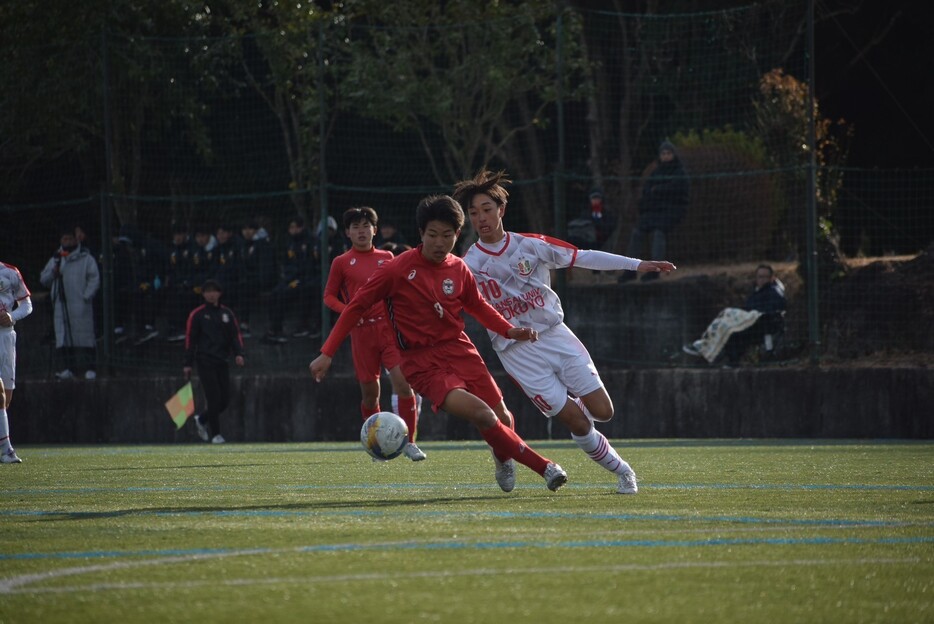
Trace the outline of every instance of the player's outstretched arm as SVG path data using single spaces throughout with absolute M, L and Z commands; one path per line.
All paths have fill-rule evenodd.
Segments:
M 678 268 L 673 263 L 666 261 L 641 261 L 636 271 L 645 273 L 658 272 L 666 274 L 666 275 Z
M 509 338 L 519 341 L 525 341 L 527 340 L 533 342 L 537 341 L 538 337 L 538 332 L 532 328 L 520 327 L 514 327 L 507 332 Z
M 313 378 L 314 378 L 316 382 L 320 382 L 326 375 L 332 363 L 332 358 L 324 354 L 321 354 L 309 364 L 309 369 Z

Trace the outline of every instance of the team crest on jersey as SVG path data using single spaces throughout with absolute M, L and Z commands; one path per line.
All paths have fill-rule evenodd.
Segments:
M 229 323 L 230 321 L 229 315 L 226 313 L 222 313 L 221 319 L 223 323 Z
M 353 266 L 356 264 L 356 258 L 352 258 L 350 261 L 350 265 Z
M 416 270 L 414 269 L 408 274 L 407 278 L 408 280 L 412 280 L 415 278 L 416 274 Z
M 532 272 L 532 265 L 529 259 L 523 258 L 518 262 L 517 267 L 519 275 L 523 277 L 528 277 Z
M 455 288 L 453 279 L 448 278 L 442 281 L 442 290 L 445 295 L 450 296 L 454 294 L 454 290 Z

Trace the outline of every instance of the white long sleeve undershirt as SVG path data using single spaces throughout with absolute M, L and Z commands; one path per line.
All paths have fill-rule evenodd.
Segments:
M 601 251 L 583 249 L 578 252 L 573 266 L 595 270 L 627 270 L 636 271 L 642 261 L 637 259 Z
M 10 313 L 13 321 L 16 322 L 29 315 L 33 311 L 33 307 L 30 296 L 20 300 L 19 299 L 16 309 Z

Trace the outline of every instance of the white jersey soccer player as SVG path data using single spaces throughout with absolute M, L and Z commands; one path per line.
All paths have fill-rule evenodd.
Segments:
M 475 178 L 457 183 L 454 195 L 464 208 L 480 239 L 465 254 L 464 260 L 474 275 L 481 293 L 502 315 L 513 323 L 532 328 L 539 332 L 539 341 L 523 345 L 491 334 L 492 343 L 505 369 L 541 411 L 548 417 L 556 417 L 569 428 L 573 440 L 590 458 L 618 476 L 618 493 L 635 494 L 638 490 L 634 471 L 593 425 L 593 420 L 608 421 L 614 416 L 613 405 L 587 349 L 566 325 L 560 299 L 551 287 L 550 270 L 576 266 L 596 270 L 626 270 L 667 273 L 675 269 L 673 264 L 663 261 L 644 261 L 595 250 L 581 250 L 566 242 L 543 235 L 506 232 L 502 224 L 508 193 L 501 184 L 508 182 L 502 173 L 481 172 Z
M 18 269 L 14 266 L 0 262 L 0 463 L 20 463 L 21 459 L 17 455 L 11 444 L 7 412 L 15 386 L 16 352 L 16 333 L 14 329 L 15 323 L 24 318 L 32 312 L 31 295 Z
M 471 246 L 464 259 L 476 278 L 481 293 L 503 316 L 512 322 L 537 329 L 540 338 L 532 349 L 515 349 L 519 344 L 499 336 L 491 336 L 492 343 L 506 369 L 543 413 L 550 417 L 557 415 L 565 406 L 569 392 L 577 397 L 583 397 L 601 388 L 603 384 L 586 348 L 564 323 L 564 314 L 560 299 L 551 287 L 550 270 L 575 266 L 598 270 L 636 270 L 642 261 L 593 250 L 580 250 L 566 242 L 546 236 L 505 232 L 500 244 L 486 244 L 480 241 Z

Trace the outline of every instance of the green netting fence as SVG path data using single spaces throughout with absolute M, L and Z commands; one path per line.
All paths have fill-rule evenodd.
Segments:
M 59 370 L 47 297 L 38 275 L 57 249 L 62 230 L 81 226 L 103 276 L 95 303 L 98 368 L 109 372 L 158 373 L 179 368 L 181 348 L 168 311 L 198 300 L 190 295 L 180 304 L 165 263 L 132 261 L 134 288 L 146 283 L 149 291 L 129 293 L 114 278 L 127 272 L 115 250 L 122 234 L 140 251 L 167 257 L 174 232 L 232 227 L 237 253 L 246 254 L 240 227 L 254 220 L 269 233 L 280 269 L 286 258 L 289 220 L 298 215 L 323 246 L 318 224 L 352 206 L 371 205 L 410 245 L 418 244 L 413 207 L 425 194 L 449 192 L 456 181 L 482 168 L 507 170 L 513 179 L 506 228 L 546 233 L 589 247 L 650 259 L 652 235 L 632 246 L 642 194 L 663 140 L 674 144 L 690 189 L 685 216 L 668 231 L 664 256 L 680 266 L 678 273 L 654 282 L 618 280 L 622 275 L 577 269 L 555 275 L 571 323 L 601 364 L 675 366 L 702 363 L 681 353 L 721 308 L 744 302 L 758 264 L 771 264 L 786 287 L 788 310 L 774 352 L 757 345 L 744 355 L 748 364 L 850 359 L 878 352 L 933 353 L 931 338 L 895 295 L 916 292 L 912 276 L 930 276 L 922 254 L 934 236 L 932 170 L 878 170 L 847 167 L 847 151 L 855 132 L 845 121 L 824 118 L 813 94 L 808 2 L 773 1 L 722 11 L 648 15 L 585 10 L 554 2 L 496 4 L 410 2 L 390 7 L 376 2 L 348 2 L 329 10 L 259 5 L 213 12 L 183 2 L 169 3 L 150 21 L 86 22 L 75 19 L 52 41 L 29 29 L 5 31 L 3 80 L 0 228 L 6 235 L 1 260 L 19 266 L 38 303 L 19 360 L 26 373 Z M 275 346 L 261 342 L 278 300 L 245 277 L 237 279 L 237 305 L 252 322 L 248 346 L 267 371 L 290 370 L 305 365 L 321 339 L 296 338 Z M 286 311 L 285 334 L 309 320 L 322 332 L 334 321 L 317 297 Z M 884 289 L 866 276 L 861 289 L 848 279 L 883 272 L 905 274 L 903 285 Z M 878 295 L 873 312 L 847 317 L 847 311 Z M 326 280 L 328 256 L 316 261 L 317 278 Z M 597 212 L 590 201 L 596 190 L 602 199 Z M 871 314 L 887 319 L 882 332 Z M 853 336 L 871 336 L 854 348 Z

